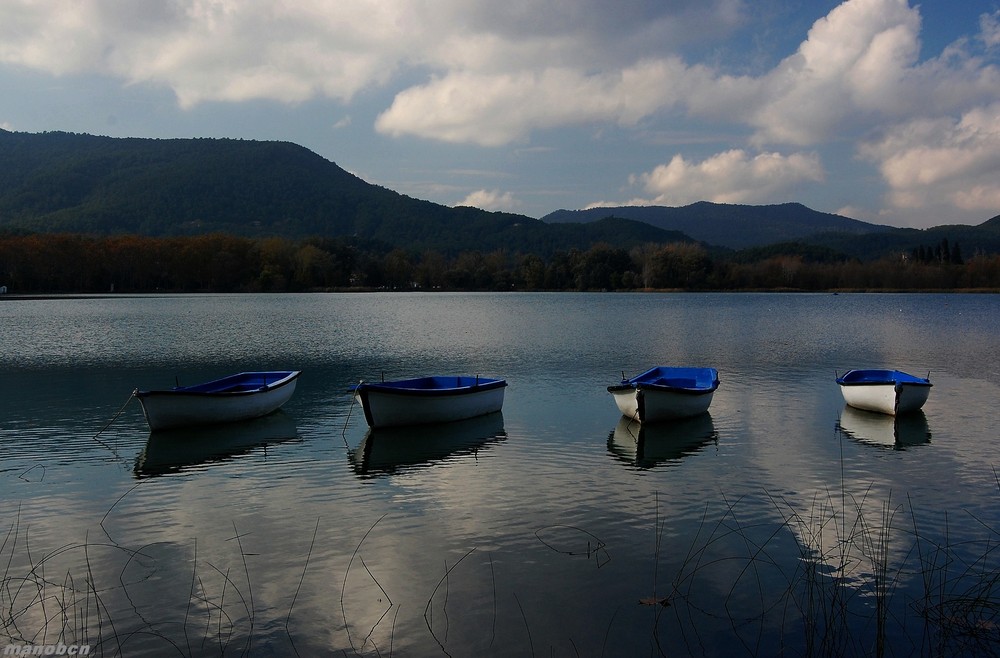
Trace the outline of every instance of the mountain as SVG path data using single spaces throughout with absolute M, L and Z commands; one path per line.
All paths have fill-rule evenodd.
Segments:
M 609 217 L 619 217 L 643 222 L 667 230 L 680 231 L 698 241 L 736 249 L 800 240 L 822 233 L 838 233 L 853 236 L 894 231 L 891 227 L 872 224 L 832 214 L 815 211 L 799 203 L 759 206 L 724 204 L 699 202 L 683 207 L 639 206 L 596 208 L 581 210 L 559 210 L 543 217 L 542 221 L 549 223 L 572 222 L 583 223 Z
M 552 226 L 529 217 L 506 213 L 494 213 L 467 207 L 452 208 L 416 199 L 368 183 L 303 147 L 285 142 L 220 139 L 164 139 L 114 138 L 56 132 L 32 134 L 0 131 L 0 230 L 14 231 L 86 233 L 103 235 L 127 233 L 152 236 L 187 235 L 222 232 L 245 236 L 348 237 L 389 248 L 432 249 L 448 253 L 472 250 L 506 249 L 547 254 L 559 249 L 588 248 L 597 241 L 624 248 L 648 242 L 692 241 L 686 236 L 622 218 L 581 226 Z
M 413 198 L 367 182 L 304 147 L 286 142 L 224 139 L 164 139 L 114 138 L 59 132 L 32 134 L 0 130 L 0 232 L 62 232 L 100 235 L 129 234 L 152 236 L 196 235 L 217 232 L 249 237 L 346 238 L 381 253 L 399 247 L 412 251 L 433 250 L 449 256 L 465 251 L 531 253 L 546 257 L 558 251 L 586 250 L 598 242 L 625 249 L 646 243 L 701 242 L 719 252 L 788 243 L 791 253 L 821 253 L 802 248 L 802 244 L 820 247 L 828 253 L 867 260 L 942 242 L 960 243 L 963 254 L 1000 253 L 1000 217 L 978 226 L 943 226 L 924 230 L 891 228 L 815 211 L 796 203 L 765 206 L 733 205 L 702 202 L 680 208 L 626 207 L 553 212 L 540 220 L 520 215 L 462 207 L 453 208 Z

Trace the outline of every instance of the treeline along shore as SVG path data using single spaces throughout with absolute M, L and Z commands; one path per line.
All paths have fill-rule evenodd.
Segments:
M 648 244 L 623 250 L 599 243 L 585 250 L 558 251 L 547 257 L 504 250 L 486 252 L 466 251 L 451 255 L 433 251 L 385 250 L 342 238 L 251 238 L 220 234 L 181 237 L 107 236 L 40 233 L 0 236 L 0 289 L 11 295 L 83 293 L 220 292 L 278 292 L 376 290 L 515 291 L 662 290 L 721 291 L 760 290 L 828 291 L 833 290 L 969 290 L 1000 291 L 1000 254 L 972 254 L 963 258 L 958 244 L 931 245 L 866 262 L 804 245 L 788 244 L 735 252 L 715 252 L 695 243 Z

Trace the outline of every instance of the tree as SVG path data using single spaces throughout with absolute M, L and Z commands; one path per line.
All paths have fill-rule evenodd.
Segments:
M 622 286 L 622 274 L 630 269 L 632 265 L 632 261 L 626 250 L 613 248 L 605 243 L 598 243 L 582 254 L 574 269 L 574 280 L 577 288 L 583 290 L 594 290 L 617 289 Z
M 335 263 L 333 257 L 327 252 L 312 244 L 306 244 L 296 251 L 293 258 L 294 268 L 294 281 L 297 288 L 304 289 L 319 287 L 329 287 L 335 285 Z
M 281 238 L 264 238 L 257 243 L 257 252 L 259 256 L 259 272 L 257 279 L 260 290 L 277 292 L 287 290 L 290 282 L 295 278 L 295 247 L 288 241 Z
M 395 248 L 384 257 L 383 262 L 384 280 L 385 284 L 394 289 L 409 289 L 413 287 L 414 281 L 414 268 L 409 255 L 403 248 Z
M 644 277 L 647 281 L 647 286 L 655 288 L 679 288 L 690 289 L 702 286 L 707 280 L 712 268 L 712 263 L 703 247 L 692 243 L 676 242 L 659 248 L 653 255 L 648 274 Z
M 426 290 L 441 289 L 445 284 L 445 273 L 447 269 L 447 261 L 443 255 L 435 251 L 426 250 L 421 256 L 414 269 L 414 279 L 418 287 Z
M 546 268 L 545 263 L 540 256 L 532 253 L 522 256 L 515 274 L 515 280 L 516 284 L 526 290 L 539 290 L 545 288 L 545 276 Z

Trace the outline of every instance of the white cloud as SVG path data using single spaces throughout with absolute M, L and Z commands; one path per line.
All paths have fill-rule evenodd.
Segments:
M 783 61 L 760 81 L 762 96 L 761 103 L 752 110 L 750 122 L 758 131 L 755 142 L 762 143 L 812 144 L 825 140 L 848 118 L 859 113 L 890 109 L 895 98 L 900 94 L 903 74 L 915 61 L 919 48 L 917 37 L 920 25 L 920 15 L 903 0 L 849 0 L 815 23 L 796 53 Z
M 946 49 L 938 56 L 919 63 L 921 19 L 918 9 L 909 7 L 907 0 L 848 0 L 815 23 L 799 50 L 759 81 L 766 98 L 753 112 L 750 122 L 757 128 L 755 143 L 815 144 L 844 134 L 861 134 L 873 128 L 931 114 L 946 115 L 995 99 L 1000 87 L 1000 70 L 965 50 L 961 41 Z M 983 18 L 982 33 L 989 35 L 989 16 Z
M 375 124 L 385 134 L 491 146 L 523 141 L 536 130 L 600 122 L 632 127 L 653 116 L 662 120 L 674 111 L 751 126 L 757 131 L 755 143 L 816 144 L 847 124 L 861 131 L 873 120 L 865 114 L 905 116 L 919 107 L 957 108 L 967 99 L 980 103 L 1000 85 L 996 71 L 982 68 L 966 54 L 918 65 L 920 16 L 905 0 L 848 0 L 815 23 L 797 51 L 764 76 L 733 76 L 713 67 L 684 62 L 677 49 L 694 41 L 723 37 L 741 25 L 749 13 L 743 0 L 684 1 L 661 4 L 635 0 L 610 4 L 592 0 L 540 4 L 526 0 L 498 4 L 491 0 L 304 0 L 294 3 L 263 3 L 246 0 L 77 0 L 20 0 L 6 5 L 0 29 L 0 61 L 60 74 L 95 73 L 171 88 L 184 108 L 207 102 L 270 99 L 293 103 L 324 96 L 348 104 L 360 91 L 418 75 L 424 80 L 401 89 Z M 1000 33 L 998 13 L 981 17 L 981 41 L 995 44 Z
M 172 88 L 183 108 L 209 101 L 237 101 L 266 98 L 290 103 L 323 96 L 346 102 L 366 87 L 384 85 L 398 72 L 409 68 L 434 72 L 443 77 L 458 73 L 519 75 L 572 66 L 586 71 L 630 62 L 635 52 L 656 53 L 699 39 L 722 36 L 741 22 L 743 0 L 683 1 L 660 5 L 638 0 L 609 4 L 595 0 L 540 3 L 529 1 L 499 3 L 489 0 L 307 0 L 292 3 L 245 0 L 182 0 L 166 3 L 156 0 L 14 0 L 5 4 L 0 31 L 0 61 L 57 74 L 95 73 Z
M 752 156 L 745 151 L 737 149 L 718 154 L 697 163 L 691 163 L 678 154 L 667 164 L 660 165 L 651 171 L 634 177 L 631 182 L 642 187 L 647 195 L 641 199 L 633 199 L 629 204 L 680 206 L 702 200 L 724 203 L 764 203 L 786 198 L 798 185 L 822 181 L 825 175 L 817 154 L 797 153 L 786 156 L 771 152 Z
M 13 7 L 5 6 L 0 33 L 0 61 L 43 70 L 54 74 L 95 73 L 171 87 L 184 108 L 208 101 L 236 101 L 265 98 L 294 103 L 321 95 L 346 101 L 367 85 L 385 83 L 405 57 L 407 28 L 393 6 L 378 0 L 354 0 L 347 2 L 260 3 L 237 0 L 187 0 L 182 2 L 90 0 L 67 3 L 56 0 L 21 1 Z
M 962 210 L 992 212 L 1000 211 L 1000 101 L 991 105 L 970 110 L 956 120 L 948 118 L 919 119 L 897 126 L 881 139 L 864 144 L 861 149 L 862 156 L 876 163 L 889 188 L 889 203 L 898 208 L 914 209 L 941 205 L 942 200 Z
M 755 143 L 817 144 L 849 124 L 858 130 L 889 117 L 903 116 L 929 104 L 946 109 L 969 97 L 981 99 L 995 90 L 996 72 L 981 69 L 964 54 L 918 66 L 920 14 L 904 0 L 848 0 L 814 25 L 796 53 L 762 76 L 734 76 L 709 66 L 687 63 L 676 54 L 655 51 L 631 61 L 605 63 L 579 54 L 586 51 L 567 34 L 554 35 L 561 48 L 549 52 L 534 42 L 512 41 L 495 34 L 457 36 L 448 41 L 448 50 L 463 54 L 452 57 L 449 68 L 426 82 L 401 91 L 375 124 L 380 131 L 397 136 L 407 134 L 445 141 L 493 146 L 525 139 L 534 130 L 592 122 L 612 122 L 628 128 L 647 118 L 682 110 L 693 116 L 748 125 L 756 129 Z M 607 44 L 591 45 L 593 52 L 605 52 Z M 522 47 L 530 58 L 513 54 Z M 558 52 L 570 52 L 574 57 L 558 56 Z
M 667 60 L 644 61 L 617 73 L 590 75 L 578 70 L 562 68 L 487 75 L 465 72 L 457 72 L 399 93 L 390 107 L 377 118 L 376 127 L 380 132 L 396 136 L 410 134 L 451 142 L 498 146 L 525 139 L 532 130 L 592 122 L 612 121 L 624 126 L 632 126 L 653 112 L 678 101 L 678 84 L 686 74 L 684 66 L 676 58 Z
M 873 221 L 876 219 L 874 214 L 870 210 L 852 205 L 848 205 L 837 209 L 833 213 L 841 216 L 864 221 Z
M 1000 9 L 990 14 L 983 14 L 980 18 L 981 38 L 984 44 L 989 48 L 1000 46 Z
M 469 194 L 464 200 L 454 205 L 459 206 L 467 206 L 489 211 L 514 211 L 519 205 L 511 192 L 501 192 L 498 190 L 488 190 L 482 189 Z

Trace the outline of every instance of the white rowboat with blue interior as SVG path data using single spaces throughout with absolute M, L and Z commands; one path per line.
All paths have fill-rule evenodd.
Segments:
M 932 384 L 928 378 L 921 378 L 898 370 L 878 369 L 858 369 L 849 371 L 836 379 L 846 403 L 854 408 L 893 415 L 919 410 L 928 398 Z
M 135 395 L 141 403 L 146 420 L 151 430 L 157 430 L 246 420 L 267 415 L 281 407 L 293 394 L 300 371 L 262 371 L 258 372 L 245 372 L 199 384 L 162 390 L 136 391 Z
M 362 382 L 353 389 L 361 403 L 369 427 L 375 428 L 448 422 L 472 418 L 502 410 L 506 380 L 473 376 L 427 376 L 415 378 L 374 383 Z
M 622 415 L 645 423 L 689 417 L 706 412 L 719 385 L 718 373 L 715 368 L 657 366 L 629 379 L 623 378 L 620 384 L 609 386 L 607 390 L 611 393 Z

